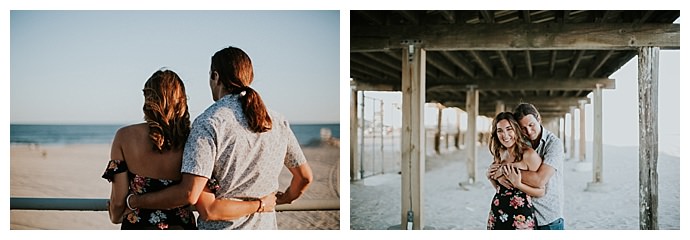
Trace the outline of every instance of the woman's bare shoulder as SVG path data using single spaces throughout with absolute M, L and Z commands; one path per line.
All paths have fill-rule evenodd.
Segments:
M 523 158 L 529 166 L 530 170 L 538 168 L 541 164 L 542 160 L 538 153 L 534 150 L 534 149 L 527 147 L 523 153 Z
M 136 124 L 133 124 L 124 126 L 118 129 L 116 134 L 122 135 L 126 135 L 137 134 L 143 132 L 148 132 L 148 125 L 145 123 L 140 123 Z

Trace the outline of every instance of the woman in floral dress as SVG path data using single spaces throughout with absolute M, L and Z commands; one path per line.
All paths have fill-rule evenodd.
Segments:
M 524 141 L 524 135 L 511 112 L 502 112 L 495 117 L 492 124 L 492 131 L 489 145 L 490 151 L 494 157 L 493 161 L 503 165 L 496 175 L 505 175 L 510 182 L 512 189 L 497 183 L 497 176 L 488 175 L 489 180 L 497 191 L 492 199 L 487 228 L 491 230 L 515 230 L 534 229 L 537 225 L 535 213 L 531 198 L 543 196 L 545 191 L 544 186 L 534 187 L 521 183 L 521 170 L 536 171 L 541 163 L 541 157 Z

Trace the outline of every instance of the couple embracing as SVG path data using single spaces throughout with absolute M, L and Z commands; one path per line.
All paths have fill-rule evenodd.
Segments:
M 121 223 L 121 229 L 277 229 L 275 205 L 292 203 L 304 193 L 313 179 L 312 173 L 298 142 L 284 117 L 278 113 L 266 108 L 259 94 L 250 87 L 254 76 L 252 63 L 248 55 L 239 48 L 229 47 L 216 52 L 212 57 L 209 81 L 214 103 L 190 124 L 186 95 L 183 82 L 175 72 L 168 70 L 158 70 L 146 82 L 143 90 L 145 123 L 126 126 L 118 130 L 113 140 L 110 159 L 102 177 L 111 182 L 111 192 L 108 209 L 112 223 Z M 283 191 L 279 191 L 278 177 L 284 165 L 292 175 L 291 184 Z M 200 215 L 197 222 L 192 211 L 193 204 Z
M 489 147 L 494 159 L 487 171 L 487 177 L 496 190 L 492 201 L 487 225 L 487 229 L 521 229 L 564 230 L 563 207 L 564 196 L 563 187 L 563 166 L 564 154 L 562 141 L 554 134 L 541 125 L 541 117 L 535 106 L 528 103 L 522 103 L 515 108 L 514 112 L 502 112 L 495 117 L 492 123 L 492 130 Z

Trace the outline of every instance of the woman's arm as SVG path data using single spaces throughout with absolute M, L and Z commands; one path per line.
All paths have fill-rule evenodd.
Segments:
M 274 193 L 272 193 L 257 200 L 251 201 L 245 201 L 229 199 L 217 199 L 213 193 L 206 187 L 202 193 L 201 193 L 196 205 L 196 209 L 198 212 L 201 219 L 209 221 L 214 220 L 232 220 L 256 213 L 261 212 L 270 212 L 274 211 L 276 203 L 276 197 Z
M 311 169 L 307 162 L 293 168 L 288 168 L 293 176 L 290 185 L 284 193 L 277 193 L 276 196 L 277 197 L 276 204 L 287 204 L 291 203 L 296 199 L 300 197 L 307 189 L 310 184 L 313 180 L 312 170 Z
M 115 174 L 115 175 L 111 183 L 111 188 L 110 201 L 108 205 L 108 210 L 111 222 L 115 224 L 118 224 L 122 222 L 123 217 L 126 207 L 126 198 L 129 190 L 128 187 L 129 180 L 126 172 Z M 110 158 L 116 160 L 124 159 L 124 155 L 121 148 L 121 140 L 122 136 L 120 131 L 118 131 L 115 136 L 111 147 L 111 151 Z

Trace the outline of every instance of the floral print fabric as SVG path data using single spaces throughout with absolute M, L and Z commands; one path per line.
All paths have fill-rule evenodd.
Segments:
M 167 210 L 149 209 L 137 209 L 126 214 L 122 222 L 121 229 L 196 229 L 195 218 L 189 205 L 186 206 Z M 154 192 L 179 183 L 179 181 L 160 179 L 145 177 L 129 172 L 125 161 L 121 160 L 110 160 L 106 169 L 101 177 L 111 182 L 116 174 L 126 172 L 128 173 L 129 183 L 129 192 L 139 195 L 149 192 Z
M 487 227 L 488 230 L 533 230 L 537 225 L 536 218 L 531 196 L 528 195 L 518 189 L 508 189 L 499 184 L 497 191 L 492 200 Z

